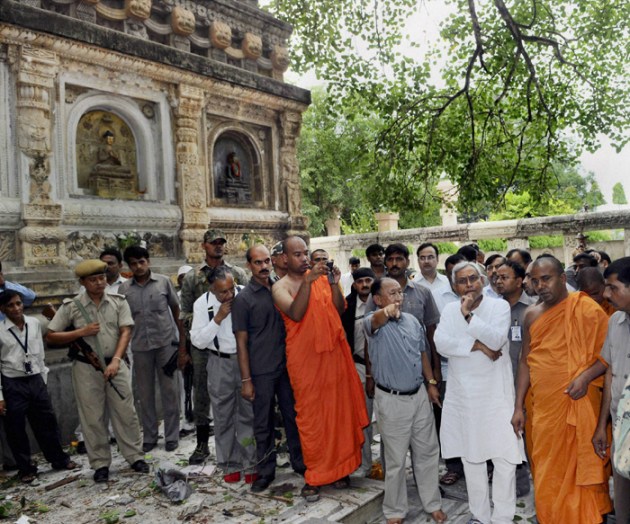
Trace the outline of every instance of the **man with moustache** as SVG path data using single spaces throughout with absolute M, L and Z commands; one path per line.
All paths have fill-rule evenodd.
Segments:
M 504 301 L 483 295 L 485 277 L 478 263 L 464 261 L 453 267 L 452 280 L 461 301 L 448 304 L 444 309 L 435 337 L 438 351 L 449 358 L 448 391 L 444 401 L 440 434 L 443 458 L 461 457 L 464 466 L 470 510 L 473 516 L 468 524 L 507 524 L 512 522 L 516 509 L 515 470 L 525 457 L 522 444 L 513 433 L 510 424 L 514 399 L 513 378 L 510 361 L 502 354 L 508 350 L 509 305 Z M 493 510 L 490 504 L 486 461 L 492 460 L 494 468 L 492 488 Z
M 247 285 L 247 278 L 245 273 L 241 268 L 227 263 L 224 259 L 227 241 L 225 233 L 218 229 L 210 229 L 205 232 L 202 244 L 205 254 L 205 262 L 195 270 L 187 273 L 183 280 L 181 292 L 181 312 L 180 317 L 188 330 L 192 322 L 194 302 L 208 290 L 208 276 L 219 267 L 227 267 L 232 272 L 234 280 L 241 285 Z M 187 351 L 178 353 L 178 369 L 184 369 L 191 361 L 193 365 L 193 407 L 196 429 L 197 447 L 189 458 L 189 464 L 201 464 L 209 455 L 208 441 L 211 433 L 210 402 L 207 385 L 208 379 L 207 374 L 208 352 L 199 349 L 192 345 L 190 356 Z
M 127 298 L 135 323 L 131 346 L 134 357 L 133 376 L 138 399 L 141 409 L 141 421 L 143 429 L 143 451 L 147 453 L 157 446 L 159 422 L 157 412 L 155 389 L 156 378 L 159 385 L 164 422 L 165 449 L 170 452 L 177 449 L 179 440 L 179 394 L 176 376 L 166 374 L 163 368 L 173 356 L 175 351 L 186 352 L 186 336 L 180 316 L 179 300 L 170 278 L 152 271 L 148 250 L 140 246 L 128 246 L 124 252 L 124 259 L 134 276 L 119 286 L 119 293 Z M 179 344 L 177 350 L 172 344 Z
M 368 418 L 371 422 L 373 411 L 373 400 L 365 393 L 366 371 L 366 362 L 365 357 L 366 339 L 363 327 L 363 319 L 366 313 L 366 306 L 375 277 L 373 271 L 369 268 L 358 268 L 353 273 L 353 280 L 352 291 L 346 298 L 347 308 L 341 316 L 341 320 L 357 371 L 363 386 Z M 372 459 L 371 447 L 372 437 L 372 427 L 370 423 L 364 430 L 365 441 L 362 450 L 362 460 L 361 465 L 355 473 L 359 476 L 367 476 L 371 473 Z
M 107 281 L 107 293 L 118 293 L 118 290 L 121 284 L 125 282 L 127 279 L 121 276 L 120 273 L 123 267 L 122 262 L 123 259 L 120 251 L 114 248 L 106 248 L 100 253 L 99 258 L 108 265 L 106 273 Z
M 246 253 L 247 264 L 252 274 L 249 284 L 235 297 L 232 309 L 232 328 L 236 339 L 238 359 L 241 377 L 241 396 L 252 403 L 254 416 L 254 434 L 256 445 L 258 479 L 252 484 L 251 491 L 256 492 L 264 491 L 275 478 L 276 458 L 274 416 L 277 400 L 285 429 L 291 464 L 296 472 L 301 473 L 305 471 L 296 421 L 295 402 L 286 366 L 284 321 L 274 305 L 271 290 L 271 258 L 266 246 L 258 245 L 249 248 Z
M 252 485 L 258 478 L 254 472 L 256 451 L 252 441 L 254 416 L 251 402 L 241 395 L 242 382 L 237 355 L 237 345 L 233 330 L 231 312 L 235 296 L 239 292 L 230 269 L 225 267 L 217 267 L 208 277 L 209 290 L 195 301 L 192 326 L 190 331 L 191 341 L 194 346 L 208 353 L 207 375 L 208 379 L 207 386 L 214 416 L 216 456 L 217 464 L 224 472 L 224 482 L 235 483 L 241 481 L 241 471 L 245 471 L 245 482 Z
M 303 239 L 293 236 L 284 241 L 284 253 L 288 266 L 288 274 L 272 287 L 273 301 L 284 316 L 286 335 L 287 366 L 296 401 L 297 422 L 306 470 L 302 494 L 308 502 L 319 498 L 319 486 L 332 483 L 337 490 L 349 487 L 349 475 L 361 464 L 361 447 L 364 441 L 363 429 L 368 423 L 361 383 L 357 375 L 339 315 L 344 312 L 345 304 L 339 285 L 340 271 L 336 266 L 331 273 L 323 261 L 317 263 L 309 270 L 308 249 Z
M 489 284 L 484 289 L 484 294 L 493 298 L 501 298 L 501 294 L 497 289 L 496 282 L 497 270 L 506 262 L 506 258 L 498 254 L 496 254 L 489 256 L 484 265 Z
M 589 524 L 602 522 L 602 516 L 611 510 L 606 465 L 592 450 L 591 439 L 598 417 L 605 366 L 600 360 L 600 352 L 606 336 L 608 317 L 596 303 L 583 293 L 567 293 L 566 278 L 562 265 L 555 257 L 538 257 L 531 269 L 531 282 L 541 302 L 525 311 L 522 352 L 518 372 L 515 406 L 512 424 L 517 435 L 521 434 L 524 428 L 524 398 L 530 386 L 534 403 L 529 415 L 532 419 L 532 461 L 535 467 L 534 488 L 537 517 L 540 524 L 552 524 L 568 522 Z
M 624 388 L 630 374 L 630 354 L 628 347 L 630 328 L 630 257 L 623 257 L 609 264 L 604 271 L 606 286 L 603 296 L 619 310 L 610 317 L 606 339 L 601 354 L 601 358 L 607 366 L 598 424 L 592 439 L 596 453 L 604 460 L 614 453 L 607 453 L 610 445 L 606 429 L 611 416 L 614 424 L 619 423 L 616 418 L 619 403 L 623 394 Z M 630 524 L 630 480 L 619 473 L 613 462 L 614 503 L 616 522 L 620 524 Z M 585 269 L 580 272 L 580 276 L 590 269 Z

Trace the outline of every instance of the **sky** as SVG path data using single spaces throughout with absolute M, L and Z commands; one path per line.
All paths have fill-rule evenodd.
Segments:
M 615 151 L 607 137 L 602 135 L 600 139 L 602 146 L 594 153 L 584 152 L 579 159 L 584 173 L 593 172 L 607 203 L 612 204 L 612 187 L 619 182 L 623 184 L 626 195 L 630 200 L 630 145 L 627 145 L 619 154 Z M 419 2 L 420 7 L 415 15 L 409 18 L 407 24 L 408 32 L 413 35 L 414 39 L 421 44 L 418 48 L 400 48 L 404 53 L 422 59 L 429 44 L 439 41 L 439 24 L 451 11 L 450 7 L 441 2 L 431 2 L 428 6 L 426 2 Z M 316 78 L 314 74 L 297 75 L 289 70 L 286 77 L 288 81 L 306 89 L 325 84 Z

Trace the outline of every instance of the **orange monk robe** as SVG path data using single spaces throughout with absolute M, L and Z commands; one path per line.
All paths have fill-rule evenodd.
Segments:
M 600 304 L 601 307 L 607 315 L 609 317 L 613 316 L 611 315 L 616 312 L 616 310 L 612 304 L 606 299 L 604 299 Z
M 308 484 L 317 486 L 331 483 L 355 471 L 361 463 L 361 450 L 364 439 L 363 430 L 368 421 L 362 385 L 358 376 L 338 313 L 333 302 L 331 289 L 326 276 L 322 276 L 311 285 L 310 297 L 306 313 L 300 322 L 295 322 L 283 313 L 287 335 L 286 340 L 287 367 L 294 394 L 298 428 L 306 470 L 305 479 Z
M 602 522 L 602 515 L 610 511 L 612 507 L 608 492 L 609 471 L 606 463 L 596 456 L 591 441 L 598 420 L 603 376 L 590 383 L 586 396 L 574 401 L 564 392 L 571 381 L 597 361 L 606 336 L 608 318 L 598 304 L 582 293 L 571 293 L 569 297 L 553 307 L 536 319 L 530 328 L 530 352 L 528 356 L 533 404 L 532 431 L 532 459 L 535 465 L 534 486 L 537 519 L 540 524 L 594 524 Z

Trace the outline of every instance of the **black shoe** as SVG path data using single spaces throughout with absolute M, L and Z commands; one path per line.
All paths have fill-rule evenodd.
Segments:
M 169 452 L 171 452 L 177 449 L 178 447 L 178 442 L 176 441 L 167 441 L 165 445 L 165 450 Z
M 3 464 L 2 469 L 3 471 L 8 472 L 12 471 L 16 471 L 19 469 L 17 465 L 15 464 Z
M 269 477 L 261 477 L 252 483 L 251 488 L 250 488 L 252 492 L 257 493 L 261 492 L 268 488 L 271 483 L 273 482 L 274 478 L 273 476 Z
M 134 471 L 141 473 L 149 473 L 150 469 L 149 465 L 143 460 L 138 460 L 132 464 L 131 467 Z
M 142 448 L 143 452 L 147 453 L 154 449 L 157 445 L 157 443 L 143 443 Z
M 195 430 L 191 429 L 186 429 L 182 428 L 179 432 L 179 437 L 182 438 L 191 434 L 195 432 Z
M 109 475 L 109 471 L 108 467 L 103 467 L 96 469 L 93 478 L 94 482 L 99 483 L 104 483 L 108 481 Z
M 210 454 L 207 442 L 204 444 L 198 444 L 192 455 L 189 458 L 189 465 L 195 465 L 202 464 Z
M 79 441 L 76 448 L 76 452 L 79 454 L 86 454 L 87 452 L 86 446 L 84 441 Z
M 209 426 L 208 431 L 208 436 L 214 436 L 215 432 L 214 434 L 214 426 Z

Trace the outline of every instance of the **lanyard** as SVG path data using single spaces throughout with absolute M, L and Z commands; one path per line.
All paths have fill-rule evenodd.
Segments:
M 17 335 L 10 329 L 8 330 L 18 343 L 24 351 L 27 356 L 28 354 L 28 325 L 29 324 L 25 323 L 25 342 L 23 343 Z

